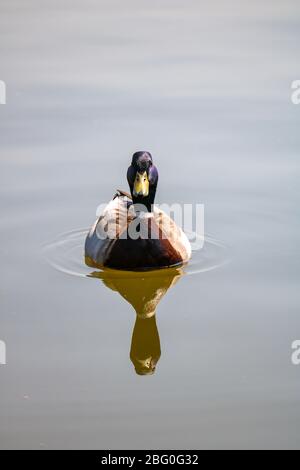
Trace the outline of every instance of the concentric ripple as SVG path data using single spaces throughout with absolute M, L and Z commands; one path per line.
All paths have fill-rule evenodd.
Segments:
M 88 229 L 77 229 L 61 234 L 55 240 L 43 246 L 43 253 L 48 263 L 54 268 L 59 271 L 73 276 L 82 277 L 112 278 L 128 276 L 132 277 L 139 276 L 141 273 L 126 271 L 118 271 L 106 268 L 93 270 L 85 264 L 84 255 L 84 249 L 85 239 L 88 233 Z M 195 244 L 203 245 L 202 249 L 193 251 L 191 260 L 185 265 L 177 269 L 183 274 L 190 275 L 198 274 L 213 270 L 223 265 L 229 261 L 227 250 L 222 243 L 209 236 L 205 236 L 204 244 L 200 242 L 204 240 L 197 233 L 186 233 L 190 240 L 193 240 Z M 166 272 L 173 268 L 166 268 L 162 270 L 143 272 L 143 275 L 156 275 L 159 273 Z

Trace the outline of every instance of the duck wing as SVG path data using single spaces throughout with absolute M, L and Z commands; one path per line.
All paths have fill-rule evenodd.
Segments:
M 108 204 L 101 215 L 96 221 L 88 233 L 85 244 L 85 249 L 86 265 L 93 267 L 104 266 L 109 256 L 115 242 L 127 229 L 128 225 L 132 219 L 132 217 L 129 212 L 129 209 L 132 204 L 131 196 L 124 192 L 118 190 L 113 199 Z

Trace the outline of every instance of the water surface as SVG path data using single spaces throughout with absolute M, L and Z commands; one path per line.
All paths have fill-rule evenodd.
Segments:
M 300 7 L 298 1 L 206 2 L 167 0 L 156 2 L 110 0 L 42 1 L 0 0 L 0 79 L 7 83 L 7 104 L 0 106 L 1 309 L 0 337 L 7 345 L 7 366 L 0 366 L 0 448 L 107 448 L 111 449 L 299 447 L 300 397 L 300 368 L 291 365 L 291 342 L 300 337 L 299 300 L 299 132 L 300 108 L 291 104 L 290 86 L 299 76 Z M 71 276 L 52 268 L 43 257 L 41 247 L 63 234 L 93 224 L 97 204 L 109 201 L 117 187 L 127 190 L 126 172 L 132 152 L 142 149 L 152 152 L 161 177 L 156 202 L 205 203 L 206 231 L 227 246 L 231 263 L 197 275 L 167 278 L 144 288 L 146 301 L 164 293 L 154 315 L 144 319 L 135 297 L 124 300 L 135 287 L 133 282 Z M 136 374 L 136 367 L 146 368 L 153 374 Z

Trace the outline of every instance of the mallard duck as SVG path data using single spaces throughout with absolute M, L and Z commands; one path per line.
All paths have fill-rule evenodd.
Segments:
M 109 203 L 102 214 L 96 221 L 87 235 L 85 246 L 85 254 L 86 262 L 89 266 L 101 268 L 105 267 L 130 271 L 135 270 L 142 270 L 159 269 L 169 267 L 179 266 L 187 262 L 191 256 L 191 246 L 187 237 L 184 233 L 167 214 L 154 205 L 158 181 L 158 171 L 149 152 L 141 151 L 134 154 L 127 172 L 127 178 L 131 194 L 118 190 L 113 199 Z

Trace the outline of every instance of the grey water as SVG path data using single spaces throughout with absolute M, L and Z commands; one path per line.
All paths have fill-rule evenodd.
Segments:
M 300 448 L 300 368 L 291 363 L 292 342 L 300 337 L 299 258 L 299 183 L 300 107 L 291 103 L 291 83 L 299 77 L 300 6 L 298 1 L 228 1 L 164 0 L 148 2 L 141 0 L 62 0 L 0 0 L 0 77 L 7 85 L 6 105 L 0 105 L 0 237 L 1 269 L 0 339 L 6 343 L 7 365 L 0 365 L 0 449 L 105 449 Z M 136 339 L 136 312 L 124 298 L 123 287 L 102 279 L 70 276 L 50 267 L 42 254 L 42 246 L 65 232 L 89 227 L 94 221 L 97 205 L 110 200 L 117 188 L 127 190 L 126 172 L 133 151 L 150 150 L 160 173 L 157 203 L 205 203 L 205 231 L 224 243 L 231 261 L 216 269 L 191 276 L 179 276 L 157 307 L 156 326 L 152 322 L 155 374 L 138 375 L 131 359 Z

